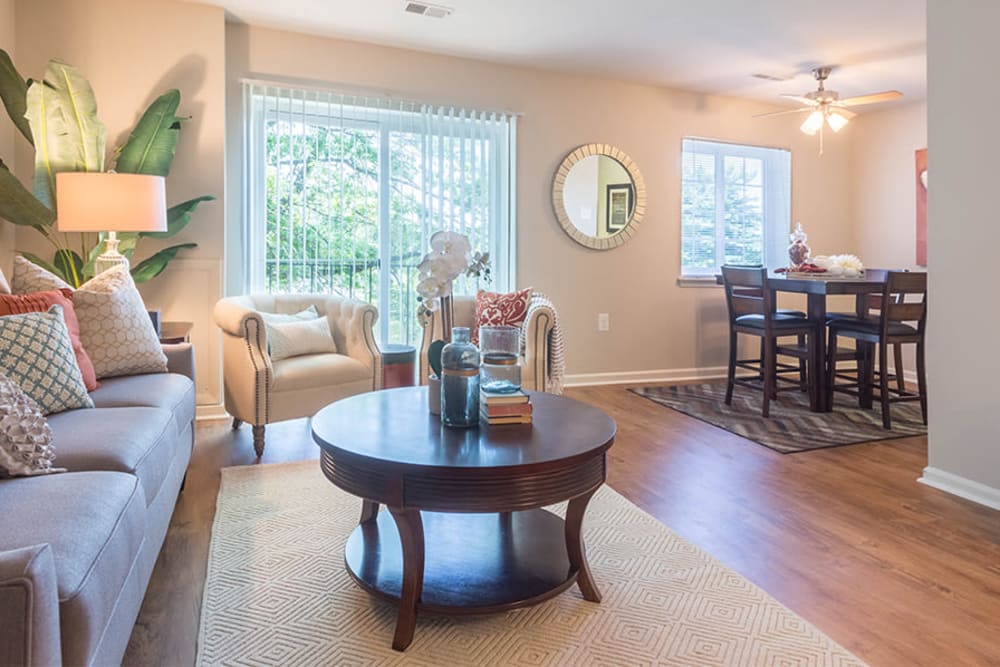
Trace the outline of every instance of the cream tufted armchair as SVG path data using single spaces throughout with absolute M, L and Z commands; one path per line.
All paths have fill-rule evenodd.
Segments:
M 244 421 L 253 425 L 254 447 L 258 457 L 263 454 L 265 425 L 277 421 L 311 416 L 322 407 L 336 400 L 382 388 L 382 358 L 374 339 L 373 328 L 378 316 L 376 308 L 364 302 L 331 295 L 302 294 L 298 295 L 255 295 L 224 298 L 215 305 L 214 317 L 223 334 L 223 362 L 226 410 L 233 416 L 233 427 L 238 428 Z M 272 361 L 268 353 L 267 332 L 259 312 L 291 314 L 298 312 L 314 305 L 322 317 L 326 315 L 338 353 L 311 354 Z
M 562 394 L 561 339 L 555 336 L 556 318 L 555 309 L 547 299 L 535 292 L 529 301 L 527 315 L 522 327 L 522 354 L 520 360 L 522 367 L 522 385 L 523 389 Z M 436 311 L 432 317 L 422 323 L 423 329 L 422 343 L 419 358 L 419 375 L 421 384 L 427 384 L 429 372 L 427 353 L 431 342 L 442 337 L 443 330 L 440 311 Z M 454 326 L 472 327 L 476 320 L 476 296 L 453 296 Z M 554 352 L 558 358 L 553 360 Z

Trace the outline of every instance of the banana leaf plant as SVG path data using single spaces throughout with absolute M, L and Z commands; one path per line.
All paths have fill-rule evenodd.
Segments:
M 96 99 L 88 81 L 78 70 L 58 60 L 50 60 L 42 80 L 25 80 L 18 72 L 7 53 L 0 48 L 0 98 L 17 130 L 35 149 L 35 167 L 32 192 L 28 190 L 0 159 L 0 217 L 14 224 L 35 229 L 53 246 L 54 254 L 50 262 L 28 252 L 21 253 L 24 257 L 61 277 L 69 284 L 77 287 L 94 275 L 94 261 L 104 250 L 104 234 L 68 234 L 57 232 L 56 174 L 65 171 L 101 172 L 105 170 L 106 152 L 106 128 L 98 117 Z M 147 108 L 123 145 L 114 154 L 114 170 L 121 173 L 167 176 L 171 167 L 183 119 L 175 115 L 181 100 L 179 90 L 169 90 L 161 95 Z M 215 199 L 210 195 L 203 195 L 175 205 L 167 209 L 167 231 L 161 232 L 118 233 L 119 251 L 130 259 L 143 239 L 165 240 L 174 236 L 186 227 L 199 204 Z M 131 273 L 138 284 L 158 276 L 180 251 L 197 247 L 194 242 L 164 247 L 131 267 Z

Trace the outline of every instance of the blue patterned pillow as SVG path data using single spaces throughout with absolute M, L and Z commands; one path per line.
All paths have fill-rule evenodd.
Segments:
M 54 305 L 46 312 L 4 316 L 0 318 L 0 371 L 19 385 L 24 392 L 36 402 L 44 414 L 79 408 L 93 408 L 94 404 L 87 392 L 80 369 L 77 364 L 60 305 Z

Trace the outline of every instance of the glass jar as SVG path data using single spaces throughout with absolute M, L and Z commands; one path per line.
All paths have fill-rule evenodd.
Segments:
M 790 263 L 788 268 L 795 268 L 809 261 L 811 251 L 810 247 L 806 244 L 807 236 L 802 228 L 801 223 L 796 223 L 795 230 L 791 233 L 790 238 L 791 243 L 788 249 L 789 259 Z
M 478 348 L 470 342 L 470 329 L 466 327 L 453 327 L 452 332 L 452 341 L 443 348 L 442 358 L 441 417 L 445 425 L 455 427 L 469 427 L 479 425 L 479 403 L 480 381 L 479 375 L 480 357 Z
M 480 346 L 483 364 L 481 368 L 481 387 L 484 392 L 502 394 L 516 393 L 521 387 L 521 369 L 519 361 L 520 328 L 512 326 L 485 326 L 480 328 Z

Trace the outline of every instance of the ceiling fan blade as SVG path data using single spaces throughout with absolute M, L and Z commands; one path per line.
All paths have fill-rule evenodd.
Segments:
M 782 115 L 788 114 L 801 113 L 809 111 L 813 111 L 813 108 L 809 107 L 807 108 L 803 108 L 779 111 L 765 113 L 752 116 L 755 118 L 759 118 Z
M 779 96 L 788 99 L 794 100 L 802 104 L 810 106 L 816 106 L 817 102 L 810 98 L 799 95 L 793 94 L 782 94 Z
M 839 100 L 839 105 L 844 106 L 858 106 L 894 100 L 903 97 L 903 93 L 893 90 L 847 98 Z
M 855 118 L 858 114 L 845 108 L 841 107 L 839 103 L 832 103 L 831 106 L 835 108 L 837 113 L 849 120 Z

